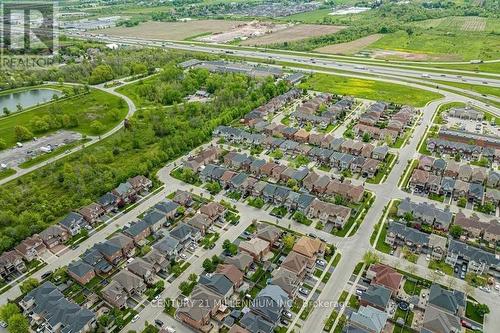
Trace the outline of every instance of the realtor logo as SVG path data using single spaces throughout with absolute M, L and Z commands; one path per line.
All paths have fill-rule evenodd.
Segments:
M 40 62 L 40 57 L 54 56 L 57 46 L 56 1 L 49 2 L 47 1 L 2 1 L 0 4 L 0 12 L 2 20 L 1 27 L 1 40 L 2 64 L 5 65 L 13 61 L 19 63 L 19 57 L 24 57 L 25 61 L 29 57 L 30 61 L 36 61 Z M 18 57 L 17 61 L 12 59 L 7 60 L 3 58 Z

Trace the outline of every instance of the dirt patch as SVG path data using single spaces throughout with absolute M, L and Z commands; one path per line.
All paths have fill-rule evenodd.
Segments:
M 196 40 L 205 42 L 216 43 L 227 43 L 238 39 L 245 40 L 249 38 L 263 36 L 267 35 L 280 30 L 287 29 L 288 26 L 285 24 L 278 24 L 263 22 L 255 21 L 250 22 L 242 24 L 237 26 L 233 29 L 229 31 L 219 33 L 215 33 L 211 35 L 196 38 Z
M 216 20 L 191 20 L 193 21 L 179 22 L 146 22 L 134 27 L 119 27 L 100 30 L 99 33 L 116 36 L 122 36 L 142 38 L 160 39 L 169 40 L 182 40 L 205 34 L 215 33 L 219 33 L 231 30 L 244 22 L 242 21 Z
M 323 47 L 316 49 L 315 51 L 326 53 L 337 54 L 343 54 L 345 55 L 354 54 L 362 50 L 373 43 L 380 39 L 383 35 L 379 34 L 376 34 L 368 36 L 349 42 L 336 44 Z
M 460 59 L 453 55 L 437 54 L 415 53 L 399 51 L 391 50 L 381 50 L 375 49 L 369 51 L 372 58 L 392 60 L 422 61 L 456 61 Z
M 244 45 L 266 45 L 284 42 L 296 41 L 302 39 L 335 33 L 347 27 L 344 26 L 318 25 L 311 24 L 303 24 L 299 25 L 295 25 L 288 28 L 270 33 L 263 36 L 247 39 L 240 44 Z

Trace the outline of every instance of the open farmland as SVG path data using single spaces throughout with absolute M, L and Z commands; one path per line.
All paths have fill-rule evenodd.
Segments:
M 384 36 L 380 34 L 374 34 L 349 42 L 342 43 L 330 45 L 316 49 L 315 51 L 324 53 L 337 54 L 343 54 L 345 55 L 354 54 L 360 51 L 369 46 Z
M 295 25 L 285 29 L 281 30 L 262 36 L 246 40 L 241 43 L 243 45 L 267 45 L 282 42 L 295 41 L 307 38 L 312 37 L 335 33 L 345 28 L 344 26 L 324 25 L 302 24 L 300 25 Z
M 155 39 L 174 40 L 182 40 L 208 34 L 225 32 L 229 31 L 238 25 L 244 23 L 243 21 L 215 20 L 192 20 L 194 21 L 178 22 L 146 22 L 134 27 L 118 27 L 101 30 L 100 32 L 108 35 Z

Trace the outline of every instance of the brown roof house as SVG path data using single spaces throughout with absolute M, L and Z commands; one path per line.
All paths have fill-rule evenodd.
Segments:
M 281 229 L 271 225 L 267 225 L 260 229 L 259 229 L 256 236 L 261 239 L 262 239 L 268 242 L 273 246 L 279 239 L 282 233 Z
M 58 245 L 62 244 L 68 240 L 70 236 L 68 231 L 58 225 L 52 225 L 47 228 L 40 233 L 40 236 L 48 249 L 50 249 Z
M 299 287 L 302 280 L 294 273 L 286 269 L 280 267 L 273 272 L 273 276 L 271 279 L 270 284 L 276 285 L 280 287 L 289 295 L 290 299 L 293 299 L 296 295 Z
M 76 281 L 81 285 L 85 285 L 91 281 L 96 275 L 93 267 L 87 263 L 81 260 L 71 262 L 68 266 L 68 274 Z
M 13 274 L 18 273 L 22 273 L 27 270 L 21 255 L 16 252 L 17 251 L 12 250 L 4 253 L 0 255 L 0 277 L 5 279 Z
M 239 247 L 240 250 L 249 254 L 256 260 L 261 261 L 270 250 L 270 244 L 269 242 L 259 238 L 252 238 L 251 240 L 245 241 L 240 242 Z
M 236 266 L 239 270 L 243 272 L 247 271 L 253 262 L 253 257 L 245 252 L 242 252 L 232 257 L 227 257 L 224 259 L 224 263 L 229 264 Z
M 14 248 L 18 253 L 22 255 L 25 260 L 30 261 L 38 257 L 38 256 L 46 251 L 46 247 L 42 239 L 38 234 L 34 234 L 34 235 L 25 239 L 19 244 Z
M 316 238 L 306 237 L 308 236 L 303 236 L 294 244 L 293 251 L 303 255 L 309 258 L 310 261 L 313 265 L 318 255 L 323 253 L 326 247 L 324 243 L 320 240 Z
M 208 217 L 209 220 L 213 222 L 223 219 L 226 208 L 222 205 L 216 202 L 210 202 L 210 203 L 202 205 L 200 208 L 200 213 L 203 214 Z
M 152 181 L 146 177 L 142 175 L 138 175 L 134 177 L 129 179 L 128 178 L 128 182 L 132 187 L 136 193 L 138 193 L 145 190 L 149 190 L 152 186 Z
M 342 228 L 350 217 L 351 209 L 347 207 L 341 206 L 315 199 L 312 203 L 309 209 L 308 215 L 313 218 L 317 218 L 324 223 L 333 223 L 335 227 Z
M 127 270 L 142 278 L 146 284 L 153 284 L 155 276 L 155 270 L 153 264 L 150 263 L 141 258 L 134 258 L 134 260 L 127 265 Z
M 297 275 L 300 279 L 304 278 L 307 271 L 308 271 L 308 267 L 312 267 L 311 258 L 294 251 L 291 251 L 287 256 L 280 266 L 280 267 L 289 271 Z
M 101 205 L 100 205 L 96 203 L 92 203 L 88 205 L 83 207 L 78 211 L 83 217 L 86 221 L 92 224 L 98 221 L 98 220 L 105 212 Z
M 372 264 L 369 268 L 367 272 L 367 276 L 371 281 L 371 285 L 381 285 L 391 290 L 393 295 L 397 295 L 401 286 L 403 278 L 402 274 L 398 273 L 397 271 L 390 267 L 382 264 Z
M 222 274 L 228 278 L 233 284 L 235 289 L 239 288 L 242 285 L 243 281 L 244 274 L 234 265 L 230 264 L 221 264 L 217 266 L 216 272 Z
M 132 255 L 135 249 L 134 243 L 133 239 L 121 233 L 118 233 L 108 240 L 115 245 L 120 248 L 124 256 L 128 257 Z
M 193 199 L 191 193 L 187 192 L 188 191 L 177 190 L 172 201 L 180 205 L 187 207 L 191 206 L 193 202 Z

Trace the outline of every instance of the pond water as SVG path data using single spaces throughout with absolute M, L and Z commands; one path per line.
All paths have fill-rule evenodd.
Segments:
M 370 10 L 372 8 L 366 7 L 350 7 L 346 8 L 341 8 L 336 10 L 329 14 L 330 15 L 338 15 L 355 14 Z
M 15 92 L 8 94 L 0 95 L 0 115 L 4 114 L 4 110 L 5 106 L 11 113 L 17 112 L 17 104 L 21 105 L 25 109 L 34 106 L 38 104 L 46 103 L 52 99 L 54 95 L 61 96 L 64 94 L 61 91 L 43 88 L 33 89 L 25 91 Z

